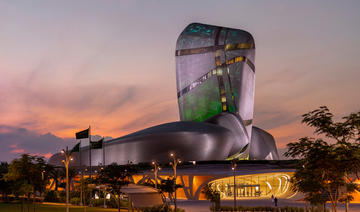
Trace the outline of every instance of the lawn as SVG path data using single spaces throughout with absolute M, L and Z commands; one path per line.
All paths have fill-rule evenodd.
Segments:
M 40 204 L 35 204 L 35 212 L 65 212 L 66 210 L 65 206 L 64 205 L 60 205 Z M 21 212 L 21 204 L 7 203 L 0 203 L 0 212 Z M 87 207 L 85 212 L 104 212 L 117 211 L 117 209 L 106 209 L 94 207 Z M 83 212 L 85 211 L 83 207 L 75 206 L 70 206 L 69 212 Z M 27 205 L 25 205 L 25 212 L 34 212 L 34 206 L 30 204 L 28 209 Z M 124 212 L 129 210 L 122 209 L 121 211 Z

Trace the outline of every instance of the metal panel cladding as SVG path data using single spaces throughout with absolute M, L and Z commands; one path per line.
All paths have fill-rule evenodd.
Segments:
M 253 117 L 254 99 L 255 68 L 254 64 L 255 54 L 255 47 L 254 40 L 250 33 L 242 30 L 208 25 L 197 23 L 192 23 L 185 28 L 178 38 L 175 53 L 176 61 L 177 92 L 180 117 L 181 121 L 203 121 L 223 112 L 228 112 L 233 113 L 241 117 L 250 137 Z

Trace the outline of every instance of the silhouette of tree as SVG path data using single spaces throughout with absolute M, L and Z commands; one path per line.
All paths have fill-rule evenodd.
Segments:
M 174 187 L 175 180 L 172 178 L 168 178 L 166 179 L 162 179 L 160 183 L 160 185 L 158 185 L 160 192 L 160 193 L 165 201 L 166 199 L 165 194 L 167 193 L 169 196 L 170 201 L 174 201 L 173 194 L 175 192 Z M 175 189 L 181 188 L 182 186 L 180 184 L 176 184 Z
M 352 113 L 348 116 L 342 118 L 344 121 L 334 122 L 333 115 L 326 106 L 321 106 L 320 108 L 303 115 L 302 123 L 315 128 L 314 133 L 321 136 L 320 138 L 303 137 L 297 142 L 287 144 L 288 150 L 284 156 L 299 157 L 300 160 L 294 176 L 292 179 L 295 191 L 299 191 L 305 193 L 306 199 L 313 204 L 323 203 L 330 201 L 335 212 L 337 211 L 337 202 L 342 201 L 348 203 L 351 199 L 353 193 L 360 188 L 354 181 L 359 178 L 360 166 L 360 112 Z
M 210 202 L 212 202 L 215 207 L 214 206 L 215 211 L 219 211 L 220 207 L 220 193 L 214 189 L 208 184 L 207 184 L 202 188 L 201 193 L 203 193 L 205 195 L 206 199 L 210 200 Z
M 3 199 L 6 199 L 7 195 L 10 194 L 11 194 L 11 190 L 12 182 L 6 182 L 4 178 L 3 179 L 4 175 L 8 173 L 8 163 L 2 162 L 1 161 L 0 168 L 0 192 L 2 195 Z
M 118 211 L 120 212 L 120 197 L 121 193 L 120 190 L 122 187 L 131 183 L 131 176 L 136 173 L 138 172 L 138 170 L 136 166 L 132 164 L 123 165 L 119 165 L 115 163 L 114 163 L 107 166 L 99 172 L 99 175 L 97 179 L 97 184 L 104 185 L 105 185 L 108 191 L 114 196 L 117 201 L 118 207 Z
M 39 192 L 43 191 L 48 181 L 42 179 L 42 171 L 46 168 L 46 164 L 45 160 L 41 157 L 35 156 L 31 156 L 27 154 L 22 154 L 21 158 L 15 159 L 11 162 L 8 168 L 8 173 L 3 176 L 6 181 L 13 181 L 14 183 L 13 194 L 18 195 L 25 194 L 29 196 L 31 192 L 39 191 Z

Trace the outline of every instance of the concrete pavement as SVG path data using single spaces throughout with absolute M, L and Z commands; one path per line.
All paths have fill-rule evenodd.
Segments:
M 185 209 L 186 212 L 208 212 L 211 204 L 209 201 L 203 200 L 194 201 L 190 200 L 178 200 L 178 207 L 181 208 Z M 258 200 L 239 200 L 237 201 L 237 205 L 249 206 L 273 206 L 271 199 L 260 199 Z M 279 207 L 289 206 L 296 207 L 301 207 L 305 208 L 307 204 L 303 201 L 299 201 L 284 199 L 279 199 L 278 204 Z M 349 212 L 360 212 L 360 203 L 352 203 L 349 208 Z M 224 200 L 220 202 L 222 205 L 233 206 L 233 201 L 231 200 Z M 339 212 L 343 212 L 345 211 L 344 204 L 339 204 L 338 206 L 338 210 Z M 329 202 L 326 206 L 331 212 L 331 205 Z

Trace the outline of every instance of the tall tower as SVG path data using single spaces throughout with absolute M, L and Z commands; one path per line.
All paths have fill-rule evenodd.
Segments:
M 199 121 L 197 122 L 212 120 L 221 114 L 236 116 L 243 128 L 245 128 L 245 135 L 241 137 L 240 146 L 248 144 L 251 137 L 254 103 L 255 68 L 254 64 L 255 54 L 255 47 L 254 40 L 251 34 L 245 31 L 241 30 L 197 23 L 192 23 L 185 28 L 178 38 L 175 52 L 176 60 L 177 91 L 180 119 L 183 121 Z

